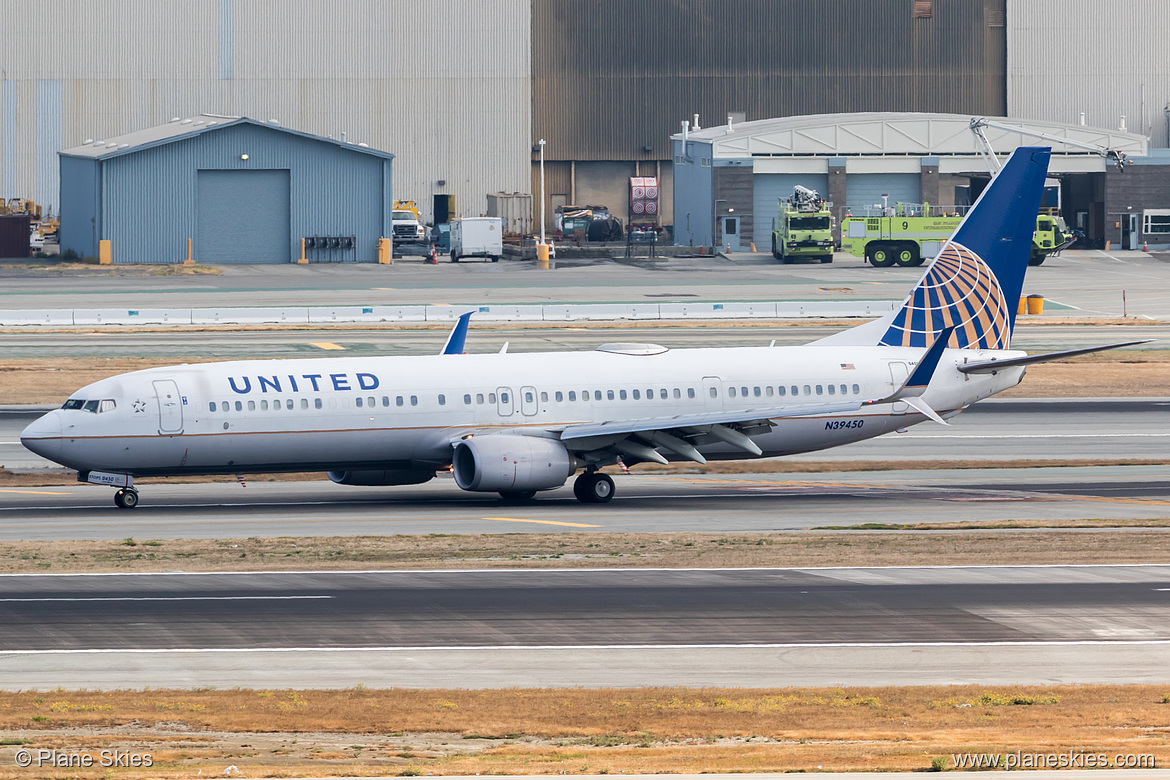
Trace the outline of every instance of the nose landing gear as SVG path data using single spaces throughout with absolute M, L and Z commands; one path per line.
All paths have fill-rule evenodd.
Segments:
M 132 488 L 124 488 L 119 490 L 115 493 L 114 502 L 119 508 L 126 509 L 133 509 L 139 504 L 139 496 L 137 491 Z

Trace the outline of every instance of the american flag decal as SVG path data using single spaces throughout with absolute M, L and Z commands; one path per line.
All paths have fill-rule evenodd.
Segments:
M 889 346 L 927 347 L 941 328 L 955 327 L 948 346 L 954 348 L 1008 349 L 1010 339 L 1009 310 L 999 283 L 991 269 L 978 255 L 960 244 L 950 242 L 938 257 L 896 316 L 880 343 Z
M 842 363 L 840 365 L 842 370 L 855 370 L 855 365 L 851 363 Z

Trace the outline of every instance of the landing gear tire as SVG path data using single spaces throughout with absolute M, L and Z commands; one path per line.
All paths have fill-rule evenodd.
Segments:
M 896 264 L 900 267 L 913 267 L 919 264 L 921 260 L 916 245 L 909 243 L 904 243 L 895 247 L 894 254 Z
M 128 509 L 133 509 L 139 504 L 139 496 L 136 490 L 130 489 L 120 489 L 115 493 L 114 502 L 119 508 Z
M 891 246 L 884 244 L 879 244 L 867 250 L 867 255 L 870 262 L 874 267 L 879 268 L 889 267 L 895 263 L 895 255 Z
M 595 472 L 586 472 L 579 476 L 574 483 L 573 490 L 577 499 L 584 503 L 608 503 L 612 498 L 615 491 L 614 481 L 608 475 Z
M 536 495 L 537 491 L 531 490 L 529 491 L 500 491 L 499 494 L 504 501 L 511 502 L 525 502 L 533 499 Z

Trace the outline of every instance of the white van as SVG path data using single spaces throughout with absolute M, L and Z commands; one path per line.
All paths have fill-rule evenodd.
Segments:
M 457 262 L 464 257 L 487 257 L 496 263 L 502 253 L 502 220 L 498 217 L 469 217 L 453 220 L 450 224 L 450 256 L 452 262 Z

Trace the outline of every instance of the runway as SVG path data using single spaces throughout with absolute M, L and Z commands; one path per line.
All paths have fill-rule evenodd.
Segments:
M 286 683 L 305 688 L 352 684 L 477 687 L 564 685 L 798 685 L 1005 682 L 1165 682 L 1170 638 L 1170 566 L 812 569 L 321 572 L 267 574 L 17 575 L 0 578 L 0 687 L 222 684 L 258 687 Z

